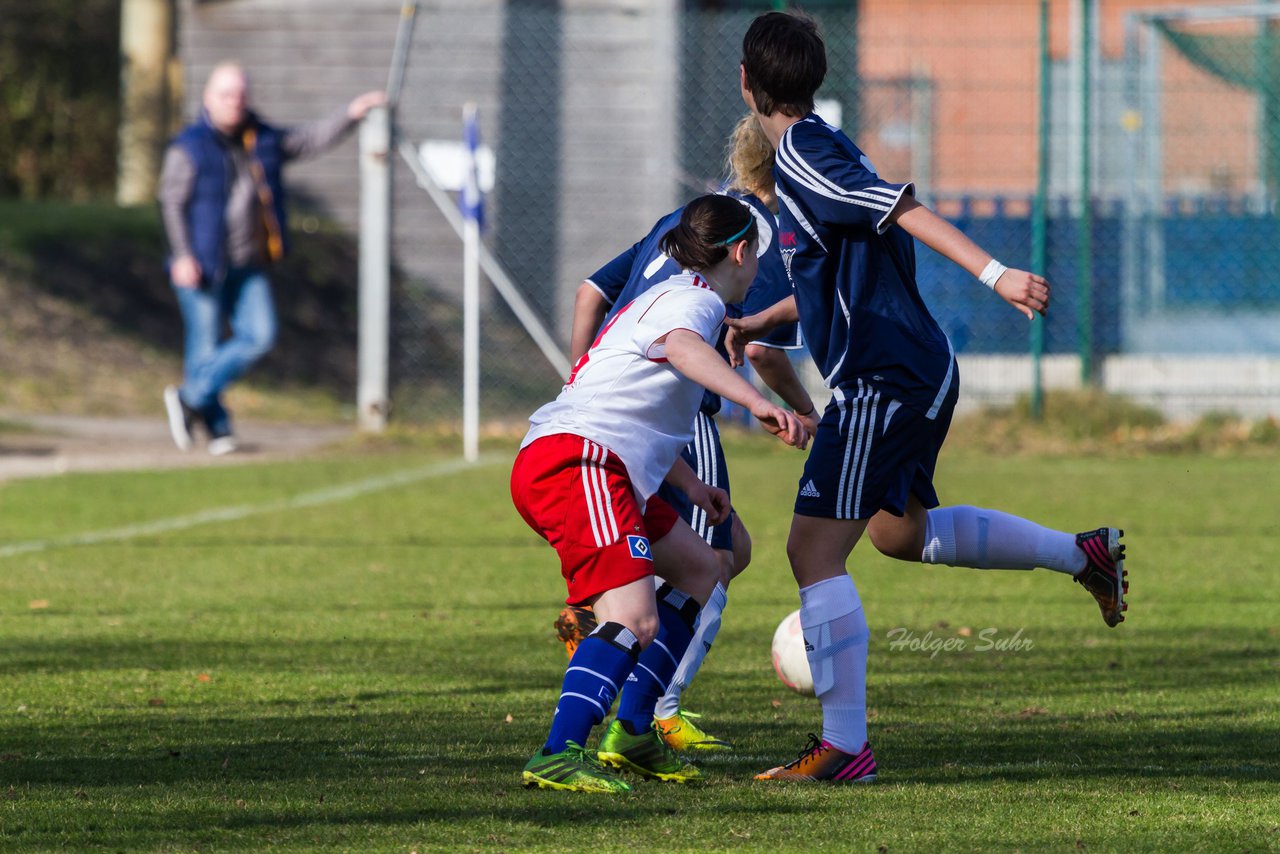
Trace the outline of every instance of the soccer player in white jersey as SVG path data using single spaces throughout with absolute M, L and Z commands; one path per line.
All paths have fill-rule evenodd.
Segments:
M 801 597 L 801 622 L 823 718 L 823 737 L 813 737 L 796 760 L 757 775 L 757 779 L 839 783 L 874 781 L 878 769 L 867 736 L 865 700 L 868 623 L 845 563 L 865 529 L 880 552 L 904 560 L 988 569 L 1052 569 L 1072 577 L 1094 596 L 1109 627 L 1122 622 L 1127 589 L 1120 530 L 1106 527 L 1073 536 L 999 511 L 963 506 L 940 507 L 932 476 L 957 397 L 958 371 L 951 345 L 923 302 L 915 282 L 914 239 L 918 239 L 974 275 L 1029 318 L 1048 307 L 1049 285 L 1041 276 L 1004 267 L 955 228 L 913 198 L 913 185 L 883 181 L 853 141 L 813 113 L 813 98 L 826 73 L 825 47 L 811 18 L 774 11 L 755 18 L 743 40 L 741 94 L 778 153 L 774 179 L 780 203 L 780 235 L 806 344 L 832 392 L 799 485 L 787 550 Z
M 653 712 L 692 636 L 698 614 L 719 577 L 716 555 L 655 493 L 663 479 L 674 483 L 718 522 L 728 516 L 727 494 L 701 482 L 682 459 L 705 388 L 741 404 L 785 443 L 803 448 L 809 434 L 796 416 L 771 403 L 734 372 L 712 346 L 724 321 L 726 303 L 740 301 L 756 272 L 756 218 L 736 200 L 712 194 L 691 201 L 662 245 L 687 271 L 640 295 L 615 316 L 576 364 L 558 398 L 536 411 L 512 470 L 511 487 L 514 504 L 527 523 L 557 549 L 568 590 L 567 604 L 591 604 L 600 623 L 579 645 L 569 663 L 547 740 L 523 768 L 524 785 L 581 791 L 626 792 L 628 784 L 604 765 L 660 780 L 682 782 L 699 779 L 699 770 L 672 751 L 653 726 Z M 593 756 L 584 749 L 590 730 L 603 720 L 616 696 L 620 707 Z M 654 572 L 669 582 L 654 593 Z
M 677 750 L 726 750 L 732 744 L 705 731 L 698 715 L 682 707 L 682 694 L 695 677 L 718 634 L 731 580 L 744 571 L 750 560 L 752 539 L 735 508 L 726 521 L 713 525 L 707 514 L 674 486 L 664 483 L 657 494 L 717 552 L 721 566 L 721 577 L 701 612 L 696 633 L 655 710 L 656 725 L 669 745 Z M 774 154 L 756 119 L 748 112 L 731 133 L 728 162 L 730 178 L 725 191 L 757 214 L 758 272 L 741 304 L 728 306 L 728 316 L 761 311 L 792 294 L 778 247 L 773 182 Z M 661 243 L 667 231 L 680 220 L 681 208 L 661 218 L 644 237 L 582 282 L 575 297 L 571 358 L 576 360 L 585 352 L 603 324 L 638 295 L 680 273 L 680 265 L 663 254 Z M 800 346 L 797 323 L 782 324 L 745 348 L 745 354 L 758 374 L 800 418 L 811 433 L 817 427 L 816 406 L 795 371 L 787 352 Z M 729 473 L 715 417 L 722 405 L 719 396 L 706 392 L 694 424 L 694 437 L 681 455 L 703 482 L 731 493 Z M 570 657 L 597 622 L 589 606 L 567 605 L 554 623 Z

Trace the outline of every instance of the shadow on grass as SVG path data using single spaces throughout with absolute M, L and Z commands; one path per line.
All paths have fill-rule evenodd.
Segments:
M 503 608 L 507 618 L 524 613 L 546 618 L 536 622 L 547 629 L 536 641 L 546 654 L 513 661 L 492 660 L 495 641 L 503 647 L 532 641 L 527 631 L 487 627 L 476 644 L 459 647 L 448 634 L 468 625 L 485 627 L 488 614 L 464 603 L 411 598 L 393 605 L 332 603 L 327 607 L 294 614 L 276 611 L 277 621 L 264 616 L 257 630 L 267 637 L 215 641 L 200 637 L 200 624 L 165 628 L 165 637 L 137 638 L 103 635 L 73 639 L 7 639 L 0 653 L 0 671 L 12 677 L 27 674 L 66 674 L 103 671 L 152 671 L 176 675 L 213 670 L 253 675 L 280 673 L 361 671 L 362 677 L 414 673 L 427 680 L 471 678 L 479 684 L 507 682 L 511 689 L 520 689 L 520 671 L 527 666 L 537 670 L 553 660 L 551 623 L 560 606 L 555 601 L 518 604 Z M 411 631 L 394 638 L 312 640 L 296 635 L 307 630 L 295 620 L 313 617 L 348 620 L 355 631 L 365 619 L 373 621 L 380 636 L 387 631 L 386 624 L 367 616 L 369 612 L 381 613 L 393 608 L 402 619 L 394 625 L 398 631 L 412 615 Z M 203 608 L 201 619 L 216 619 L 220 613 L 239 613 L 234 605 Z M 546 672 L 537 676 L 545 684 Z
M 371 778 L 415 781 L 430 768 L 430 780 L 479 797 L 484 786 L 514 789 L 519 769 L 544 736 L 564 659 L 555 646 L 520 648 L 522 633 L 491 627 L 465 648 L 424 630 L 422 638 L 270 642 L 43 640 L 10 643 L 1 661 L 8 673 L 151 672 L 146 684 L 174 686 L 164 707 L 103 704 L 94 714 L 45 708 L 26 715 L 6 715 L 0 730 L 0 792 L 9 786 L 67 786 L 83 791 L 164 784 L 323 782 L 356 785 Z M 1280 753 L 1275 744 L 1275 711 L 1266 686 L 1274 686 L 1276 655 L 1266 632 L 1144 630 L 1117 646 L 1081 647 L 1067 638 L 1029 653 L 930 657 L 873 647 L 870 704 L 877 711 L 870 732 L 886 782 L 908 785 L 950 785 L 974 781 L 1158 781 L 1280 783 Z M 718 673 L 709 659 L 710 729 L 739 745 L 737 752 L 711 758 L 706 765 L 735 784 L 796 754 L 808 729 L 822 726 L 817 702 L 789 696 L 769 675 L 751 669 Z M 234 694 L 194 694 L 188 677 L 202 668 L 221 666 L 243 684 Z M 527 650 L 504 659 L 492 650 Z M 335 682 L 351 684 L 350 694 L 335 689 Z
M 562 835 L 572 833 L 576 847 L 595 848 L 600 835 L 641 831 L 654 821 L 678 821 L 684 810 L 630 794 L 619 797 L 574 795 L 569 792 L 514 791 L 506 802 L 488 798 L 482 808 L 466 804 L 420 808 L 404 803 L 382 809 L 340 809 L 299 803 L 281 804 L 277 810 L 224 804 L 207 812 L 168 812 L 137 817 L 126 831 L 96 823 L 85 829 L 92 834 L 93 847 L 111 851 L 176 849 L 178 842 L 195 850 L 240 850 L 275 849 L 283 843 L 287 850 L 418 850 L 425 844 L 434 850 L 469 851 L 569 850 Z M 718 821 L 748 825 L 767 816 L 792 816 L 797 823 L 813 810 L 808 804 L 775 799 L 742 805 L 720 800 L 714 809 Z M 32 824 L 0 827 L 0 842 L 9 839 L 44 850 L 62 850 L 70 841 L 67 827 L 45 827 Z M 629 844 L 615 836 L 611 845 L 599 850 L 636 850 L 639 838 Z M 659 842 L 657 850 L 699 850 L 687 841 L 675 848 L 664 848 Z M 380 831 L 396 840 L 370 841 Z M 686 797 L 687 788 L 671 794 Z

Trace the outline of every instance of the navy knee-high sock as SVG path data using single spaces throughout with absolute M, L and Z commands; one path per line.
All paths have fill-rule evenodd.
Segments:
M 627 674 L 635 667 L 640 654 L 639 642 L 634 633 L 619 623 L 608 622 L 598 626 L 578 647 L 568 665 L 550 731 L 543 748 L 544 756 L 563 751 L 567 740 L 584 747 L 591 729 L 602 721 L 607 714 Z
M 651 727 L 656 703 L 667 690 L 692 637 L 699 611 L 697 601 L 665 583 L 656 593 L 659 622 L 659 631 L 654 641 L 642 652 L 621 693 L 617 718 L 631 734 L 638 734 Z

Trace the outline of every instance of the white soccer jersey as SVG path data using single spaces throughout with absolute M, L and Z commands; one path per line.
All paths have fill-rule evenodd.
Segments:
M 693 437 L 693 424 L 702 399 L 703 388 L 668 365 L 662 337 L 677 329 L 689 329 L 713 347 L 725 315 L 725 304 L 700 275 L 685 272 L 639 295 L 605 326 L 588 352 L 579 360 L 557 399 L 541 407 L 530 417 L 531 427 L 521 447 L 543 436 L 569 432 L 592 440 L 614 452 L 624 463 L 641 506 L 656 491 L 680 453 Z

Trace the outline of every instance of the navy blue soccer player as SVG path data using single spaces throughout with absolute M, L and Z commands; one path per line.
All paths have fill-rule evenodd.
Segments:
M 823 738 L 813 737 L 797 760 L 759 774 L 757 778 L 837 783 L 874 781 L 878 770 L 867 736 L 865 700 L 868 623 L 845 563 L 865 529 L 878 550 L 901 560 L 989 569 L 1052 569 L 1072 577 L 1094 596 L 1109 627 L 1122 622 L 1127 588 L 1120 529 L 1106 527 L 1080 534 L 1063 533 L 1006 513 L 967 506 L 940 507 L 932 477 L 958 394 L 958 367 L 951 344 L 926 307 L 915 282 L 914 240 L 919 240 L 968 271 L 1029 318 L 1047 309 L 1050 287 L 1040 275 L 1004 267 L 952 225 L 915 200 L 913 184 L 885 181 L 850 138 L 815 114 L 813 98 L 826 73 L 825 47 L 811 18 L 776 11 L 756 18 L 743 40 L 741 93 L 776 151 L 775 183 L 780 205 L 780 245 L 795 292 L 794 305 L 806 343 L 831 392 L 800 481 L 787 549 L 800 594 L 802 623 L 808 656 L 823 714 Z M 790 303 L 782 303 L 772 313 L 783 317 Z M 738 331 L 759 330 L 748 320 Z
M 657 493 L 716 551 L 721 567 L 721 579 L 701 613 L 697 632 L 656 709 L 655 722 L 667 743 L 676 750 L 715 750 L 728 748 L 730 744 L 703 731 L 695 714 L 681 708 L 681 694 L 695 676 L 720 627 L 729 582 L 750 562 L 751 538 L 736 511 L 722 524 L 710 525 L 706 511 L 689 501 L 679 489 L 665 483 Z M 761 312 L 793 294 L 778 248 L 772 173 L 775 155 L 756 120 L 748 114 L 736 126 L 729 145 L 730 182 L 726 190 L 752 211 L 759 236 L 758 253 L 759 269 L 743 303 L 726 307 L 730 317 Z M 680 266 L 661 251 L 662 237 L 679 222 L 683 207 L 661 218 L 645 237 L 585 280 L 577 291 L 571 341 L 571 358 L 576 359 L 588 349 L 601 326 L 639 295 L 681 272 Z M 811 432 L 817 426 L 815 405 L 796 374 L 787 352 L 801 347 L 797 323 L 781 324 L 746 349 L 755 372 L 793 409 Z M 694 438 L 681 455 L 701 481 L 729 492 L 729 477 L 715 417 L 722 405 L 719 396 L 706 391 L 694 427 Z M 562 611 L 556 625 L 571 655 L 579 639 L 589 633 L 594 618 L 589 609 L 569 606 Z

